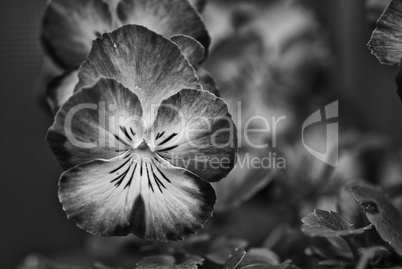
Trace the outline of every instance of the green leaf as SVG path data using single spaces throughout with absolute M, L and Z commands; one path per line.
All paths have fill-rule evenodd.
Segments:
M 242 249 L 236 249 L 224 264 L 223 269 L 233 269 L 237 267 L 243 259 L 246 254 L 246 252 Z
M 303 224 L 301 229 L 303 233 L 312 237 L 330 237 L 339 236 L 343 237 L 351 235 L 360 234 L 372 227 L 371 225 L 362 228 L 356 229 L 353 228 L 353 224 L 349 222 L 346 218 L 335 212 L 331 211 L 326 211 L 318 209 L 315 209 L 313 213 L 311 213 L 302 219 Z
M 196 269 L 199 267 L 196 265 L 202 265 L 204 259 L 198 256 L 194 255 L 189 255 L 180 260 L 171 255 L 156 255 L 152 256 L 149 256 L 142 259 L 137 265 L 136 269 L 174 269 Z
M 393 205 L 386 195 L 381 191 L 369 185 L 361 183 L 355 183 L 350 185 L 351 191 L 354 196 L 355 200 L 359 203 L 360 207 L 365 214 L 368 220 L 374 225 L 382 239 L 389 243 L 398 254 L 402 256 L 402 216 L 398 210 Z

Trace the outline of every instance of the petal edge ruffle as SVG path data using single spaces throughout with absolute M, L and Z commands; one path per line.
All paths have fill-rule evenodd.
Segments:
M 160 241 L 179 240 L 201 228 L 211 215 L 216 198 L 213 189 L 210 184 L 183 169 L 173 167 L 159 158 L 155 157 L 156 161 L 148 167 L 141 158 L 141 165 L 138 159 L 132 158 L 128 155 L 108 160 L 97 160 L 71 168 L 62 174 L 59 185 L 59 198 L 68 217 L 74 220 L 79 227 L 94 235 L 107 236 L 126 235 L 131 233 L 143 239 Z
M 125 24 L 133 24 L 142 25 L 168 38 L 174 35 L 181 34 L 187 35 L 192 37 L 199 41 L 204 47 L 207 52 L 210 44 L 210 37 L 205 27 L 205 25 L 200 15 L 190 3 L 186 0 L 122 0 L 117 7 L 117 12 L 121 21 Z
M 99 77 L 103 77 L 115 79 L 129 89 L 136 93 L 140 100 L 144 110 L 144 114 L 149 114 L 152 107 L 159 105 L 161 101 L 176 93 L 184 88 L 194 89 L 200 87 L 196 84 L 198 79 L 193 68 L 182 54 L 179 48 L 176 44 L 160 35 L 153 32 L 142 26 L 134 25 L 126 25 L 111 33 L 104 34 L 101 39 L 97 39 L 94 44 L 90 54 L 79 70 L 79 82 L 75 89 L 75 93 L 88 85 L 92 85 Z

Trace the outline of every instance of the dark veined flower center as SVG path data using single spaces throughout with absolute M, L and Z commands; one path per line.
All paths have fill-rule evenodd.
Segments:
M 136 178 L 146 182 L 139 182 L 139 184 L 147 184 L 148 188 L 153 192 L 158 191 L 162 194 L 167 185 L 171 183 L 171 182 L 162 171 L 161 166 L 162 164 L 161 159 L 165 159 L 157 153 L 161 152 L 165 153 L 177 147 L 177 144 L 172 145 L 173 139 L 177 137 L 177 133 L 158 132 L 154 140 L 154 145 L 152 148 L 147 141 L 143 137 L 141 140 L 135 139 L 136 133 L 133 128 L 120 126 L 121 131 L 120 135 L 115 135 L 116 139 L 123 143 L 128 147 L 120 157 L 125 161 L 120 166 L 108 172 L 113 175 L 113 179 L 109 181 L 117 188 L 122 187 L 125 189 L 133 185 Z

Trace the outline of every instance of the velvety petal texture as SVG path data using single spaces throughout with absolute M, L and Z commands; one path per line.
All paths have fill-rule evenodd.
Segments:
M 68 217 L 73 219 L 79 227 L 95 235 L 108 236 L 133 234 L 143 239 L 160 241 L 179 240 L 201 228 L 212 214 L 216 198 L 214 190 L 208 181 L 217 181 L 226 176 L 234 166 L 237 147 L 236 129 L 224 101 L 211 93 L 200 88 L 194 69 L 174 42 L 141 26 L 127 25 L 97 39 L 89 56 L 78 71 L 78 81 L 73 94 L 57 112 L 53 126 L 48 131 L 47 142 L 61 165 L 66 171 L 62 174 L 59 185 L 59 198 Z
M 145 140 L 149 135 L 141 120 L 142 111 L 140 101 L 134 93 L 112 79 L 101 79 L 94 87 L 83 89 L 71 97 L 56 115 L 55 123 L 49 131 L 47 139 L 51 148 L 64 168 L 71 168 L 64 172 L 60 180 L 59 198 L 69 218 L 74 219 L 78 226 L 92 234 L 104 236 L 134 234 L 143 239 L 160 241 L 179 240 L 203 227 L 203 225 L 212 214 L 216 198 L 212 186 L 189 170 L 174 166 L 165 160 L 160 153 L 169 149 L 160 145 L 161 152 L 149 147 Z M 186 90 L 215 98 L 212 94 L 197 90 Z M 192 100 L 197 102 L 206 97 L 194 95 Z M 163 134 L 159 137 L 166 143 L 170 140 Z M 192 113 L 188 108 L 184 113 Z M 216 111 L 223 108 L 217 106 Z M 166 133 L 170 130 L 167 126 Z
M 73 95 L 75 86 L 78 82 L 78 70 L 73 70 L 75 71 L 67 72 L 55 78 L 48 84 L 47 89 L 46 95 L 47 97 L 47 101 L 53 113 L 56 113 L 63 104 Z
M 108 3 L 101 0 L 77 0 L 73 1 L 61 0 L 50 0 L 46 8 L 42 24 L 42 29 L 41 38 L 45 49 L 60 66 L 67 69 L 76 68 L 83 62 L 90 51 L 94 39 L 104 33 L 114 30 L 112 14 Z
M 175 35 L 170 38 L 171 40 L 179 46 L 183 55 L 188 59 L 192 66 L 196 68 L 196 67 L 202 63 L 206 56 L 204 47 L 198 41 L 193 38 L 189 36 L 183 35 Z
M 191 4 L 200 12 L 202 12 L 204 9 L 207 2 L 206 0 L 188 0 L 190 3 Z
M 177 34 L 183 34 L 193 37 L 197 40 L 208 50 L 210 43 L 210 37 L 199 14 L 191 4 L 186 0 L 122 0 L 119 4 L 117 8 L 118 15 L 123 24 L 132 24 L 143 25 L 152 30 L 166 37 L 170 37 Z
M 113 80 L 101 79 L 96 85 L 88 89 L 84 89 L 71 97 L 56 115 L 54 123 L 49 130 L 47 136 L 47 141 L 51 149 L 56 156 L 61 166 L 65 169 L 96 159 L 108 159 L 118 156 L 123 152 L 131 148 L 133 144 L 137 143 L 142 134 L 140 119 L 142 116 L 142 108 L 137 96 L 117 82 Z
M 185 88 L 193 89 L 198 88 L 196 75 L 193 68 L 181 53 L 179 47 L 169 40 L 141 26 L 131 25 L 126 25 L 111 33 L 104 34 L 101 39 L 97 39 L 94 43 L 92 50 L 87 59 L 82 66 L 79 73 L 79 83 L 75 90 L 77 91 L 85 86 L 92 85 L 98 78 L 103 77 L 111 78 L 115 79 L 131 90 L 136 93 L 141 101 L 145 114 L 150 113 L 152 105 L 157 106 L 163 100 Z
M 193 90 L 186 89 L 162 102 L 157 114 L 153 129 L 151 133 L 155 152 L 167 160 L 174 165 L 187 169 L 208 181 L 216 181 L 227 175 L 234 166 L 237 146 L 237 142 L 236 129 L 229 113 L 226 103 L 221 99 L 205 91 Z
M 63 174 L 60 181 L 59 197 L 68 216 L 76 221 L 77 225 L 92 234 L 105 236 L 134 234 L 142 239 L 162 241 L 183 239 L 183 237 L 200 229 L 211 215 L 216 198 L 211 186 L 191 173 L 179 168 L 175 168 L 160 158 L 152 158 L 148 151 L 140 152 L 133 154 L 129 152 L 123 157 L 117 157 L 108 161 L 98 160 L 74 167 Z M 143 158 L 138 158 L 139 154 Z
M 378 58 L 381 63 L 386 64 L 400 64 L 402 57 L 402 1 L 398 0 L 392 0 L 386 9 L 377 22 L 377 26 L 373 33 L 368 45 L 374 55 Z
M 199 82 L 203 89 L 210 92 L 219 97 L 220 97 L 220 93 L 218 85 L 215 80 L 215 79 L 210 72 L 208 72 L 205 68 L 201 67 L 198 67 L 197 71 L 197 75 L 199 79 Z

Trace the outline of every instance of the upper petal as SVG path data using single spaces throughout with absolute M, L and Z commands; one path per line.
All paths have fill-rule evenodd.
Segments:
M 197 68 L 202 62 L 205 58 L 206 56 L 204 47 L 198 41 L 193 38 L 189 36 L 183 35 L 176 35 L 169 38 L 180 47 L 182 53 L 189 61 L 194 68 Z
M 207 181 L 216 181 L 227 175 L 234 165 L 237 148 L 237 138 L 236 129 L 228 110 L 226 103 L 221 99 L 206 91 L 192 90 L 185 89 L 162 102 L 158 110 L 155 122 L 150 133 L 150 140 L 156 153 L 174 165 L 187 169 Z
M 108 159 L 119 155 L 123 152 L 131 148 L 133 144 L 138 143 L 142 136 L 142 127 L 140 118 L 142 115 L 142 108 L 137 96 L 117 82 L 113 80 L 101 79 L 96 85 L 91 88 L 84 89 L 78 93 L 73 95 L 62 107 L 56 115 L 54 123 L 49 130 L 46 139 L 51 149 L 56 156 L 61 166 L 66 169 L 79 164 L 97 159 Z
M 210 37 L 207 31 L 200 15 L 187 0 L 122 0 L 119 4 L 117 8 L 118 15 L 123 24 L 135 24 L 142 25 L 168 38 L 174 35 L 182 34 L 194 37 L 197 40 L 208 50 L 210 43 Z
M 189 0 L 190 4 L 192 4 L 200 13 L 203 12 L 204 9 L 206 4 L 206 0 Z
M 111 33 L 104 34 L 102 38 L 95 41 L 91 52 L 79 71 L 79 82 L 75 90 L 79 90 L 87 85 L 91 85 L 100 77 L 106 77 L 115 79 L 137 94 L 140 100 L 144 110 L 144 114 L 147 114 L 152 105 L 159 105 L 161 101 L 174 94 L 184 88 L 197 88 L 197 78 L 194 70 L 189 63 L 181 53 L 179 47 L 169 40 L 141 26 L 131 25 L 126 25 Z
M 92 41 L 98 36 L 113 29 L 113 21 L 110 9 L 109 4 L 101 0 L 78 0 L 74 1 L 60 0 L 51 0 L 48 4 L 45 11 L 42 24 L 41 38 L 45 49 L 59 65 L 66 69 L 77 68 L 83 62 L 90 51 L 92 45 Z
M 46 98 L 49 105 L 53 113 L 56 113 L 65 102 L 73 95 L 75 86 L 78 82 L 78 70 L 73 70 L 56 77 L 48 84 L 46 92 Z
M 377 22 L 377 26 L 373 33 L 368 45 L 374 55 L 378 58 L 381 63 L 386 64 L 400 64 L 402 57 L 402 1 L 396 0 L 392 0 L 388 7 L 386 9 Z
M 199 67 L 197 70 L 197 75 L 199 78 L 199 82 L 203 89 L 210 92 L 219 97 L 220 97 L 220 93 L 219 88 L 216 82 L 214 77 L 206 69 L 202 67 Z
M 179 240 L 203 227 L 204 223 L 211 215 L 216 198 L 213 189 L 210 184 L 200 179 L 193 174 L 183 169 L 174 167 L 156 156 L 128 153 L 110 160 L 98 160 L 77 166 L 63 173 L 59 186 L 59 198 L 69 218 L 74 219 L 78 226 L 92 234 L 104 236 L 125 235 L 131 233 L 143 239 L 160 241 Z

